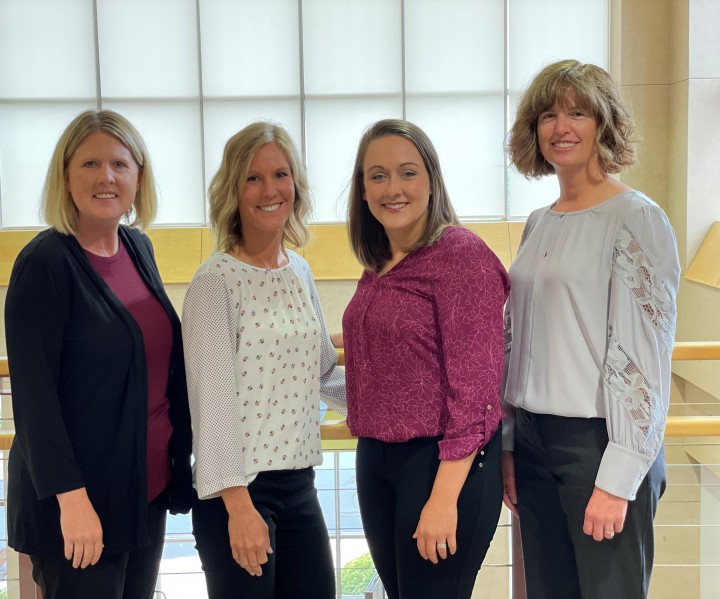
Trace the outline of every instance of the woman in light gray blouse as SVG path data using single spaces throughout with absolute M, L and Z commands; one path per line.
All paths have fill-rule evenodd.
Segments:
M 506 308 L 506 360 L 503 471 L 506 505 L 520 517 L 528 599 L 646 598 L 653 561 L 653 517 L 665 484 L 663 437 L 670 392 L 670 369 L 676 317 L 675 300 L 680 273 L 674 233 L 662 209 L 650 199 L 610 176 L 635 162 L 632 118 L 609 74 L 597 66 L 568 60 L 549 65 L 538 74 L 518 103 L 517 119 L 509 135 L 508 150 L 515 168 L 529 179 L 557 174 L 561 195 L 550 206 L 534 211 L 527 220 L 517 258 L 510 269 L 512 292 Z

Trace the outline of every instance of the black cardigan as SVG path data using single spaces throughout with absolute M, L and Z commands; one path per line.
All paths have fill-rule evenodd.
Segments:
M 20 253 L 12 270 L 5 306 L 6 336 L 16 434 L 10 453 L 7 507 L 9 546 L 32 555 L 63 555 L 57 494 L 85 486 L 103 527 L 104 553 L 113 554 L 139 549 L 148 543 L 145 522 L 147 508 L 146 493 L 147 378 L 142 334 L 134 319 L 93 268 L 75 238 L 50 229 L 39 233 Z M 170 512 L 188 512 L 191 505 L 191 432 L 179 320 L 164 290 L 149 239 L 138 230 L 120 226 L 119 235 L 142 279 L 164 308 L 172 324 L 173 342 L 167 394 L 173 431 L 170 443 L 171 474 Z

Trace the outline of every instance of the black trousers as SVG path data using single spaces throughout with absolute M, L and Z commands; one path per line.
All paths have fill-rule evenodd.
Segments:
M 250 576 L 233 558 L 229 540 L 227 511 L 221 498 L 195 501 L 192 512 L 193 532 L 206 579 L 209 599 L 335 599 L 335 589 L 333 563 L 328 534 L 314 484 L 315 473 L 311 468 L 260 473 L 248 488 L 253 504 L 268 525 L 272 551 L 259 577 Z
M 528 599 L 644 599 L 647 595 L 654 555 L 653 520 L 659 499 L 665 488 L 665 472 L 664 451 L 660 453 L 639 489 L 635 500 L 629 503 L 623 531 L 610 541 L 596 542 L 582 531 L 585 509 L 595 486 L 595 479 L 608 439 L 605 419 L 568 418 L 550 415 L 537 415 L 518 408 L 516 413 L 515 450 L 515 470 Z
M 476 577 L 496 529 L 501 508 L 502 490 L 500 463 L 500 435 L 499 431 L 475 458 L 458 500 L 457 553 L 436 564 L 422 558 L 413 537 L 421 512 L 430 495 L 439 465 L 438 438 L 420 438 L 400 443 L 388 443 L 368 438 L 358 439 L 356 472 L 359 503 L 363 525 L 373 561 L 390 599 L 465 599 L 471 596 Z
M 40 588 L 44 599 L 151 599 L 154 595 L 163 549 L 168 502 L 167 493 L 164 492 L 148 504 L 147 527 L 150 544 L 140 550 L 115 555 L 107 555 L 103 553 L 97 564 L 83 569 L 72 568 L 72 563 L 63 556 L 43 557 L 31 555 L 33 579 Z

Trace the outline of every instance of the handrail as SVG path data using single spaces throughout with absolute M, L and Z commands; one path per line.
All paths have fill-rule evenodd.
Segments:
M 665 436 L 720 436 L 720 416 L 672 416 L 667 418 Z M 720 360 L 720 342 L 675 342 L 673 353 L 673 360 L 677 361 L 700 360 Z M 344 421 L 327 421 L 321 425 L 321 437 L 323 441 L 334 441 L 351 440 L 355 438 L 349 431 Z M 6 450 L 10 448 L 14 435 L 12 431 L 0 432 L 0 450 Z M 9 376 L 7 357 L 0 357 L 0 377 Z M 344 353 L 343 349 L 338 349 L 339 364 L 344 364 Z
M 720 360 L 720 342 L 674 342 L 672 361 L 699 361 Z M 344 365 L 344 351 L 341 347 L 336 349 L 339 356 L 339 364 Z

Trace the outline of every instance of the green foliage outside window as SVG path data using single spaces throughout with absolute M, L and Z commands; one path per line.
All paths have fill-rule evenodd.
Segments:
M 350 561 L 341 569 L 342 591 L 343 596 L 362 595 L 365 591 L 372 578 L 375 573 L 375 569 L 370 554 L 366 553 Z

